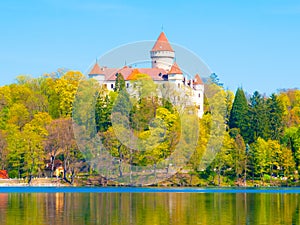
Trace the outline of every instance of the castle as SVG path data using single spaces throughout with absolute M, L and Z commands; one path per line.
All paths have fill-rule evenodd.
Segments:
M 189 88 L 191 92 L 190 96 L 193 103 L 197 108 L 199 117 L 202 117 L 203 113 L 204 93 L 204 85 L 199 75 L 197 73 L 193 79 L 188 79 L 187 75 L 182 72 L 182 71 L 175 61 L 175 52 L 169 42 L 164 32 L 161 32 L 158 38 L 150 52 L 152 68 L 133 68 L 129 66 L 125 66 L 122 68 L 114 68 L 100 67 L 98 63 L 96 62 L 88 74 L 89 78 L 93 78 L 103 85 L 109 90 L 114 90 L 115 86 L 116 78 L 116 73 L 121 73 L 125 80 L 126 87 L 130 89 L 130 81 L 133 74 L 138 72 L 140 73 L 149 75 L 155 83 L 164 85 L 166 83 L 173 83 L 176 87 L 181 88 Z

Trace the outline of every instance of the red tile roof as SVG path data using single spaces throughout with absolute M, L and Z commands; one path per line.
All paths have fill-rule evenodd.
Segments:
M 136 75 L 142 73 L 137 69 L 133 69 L 131 73 L 127 78 L 126 80 L 135 80 L 136 79 Z
M 171 68 L 169 72 L 167 73 L 170 74 L 183 74 L 181 70 L 175 61 Z
M 0 170 L 0 179 L 8 179 L 9 178 L 8 174 L 6 170 Z
M 135 72 L 137 71 L 140 73 L 149 75 L 154 81 L 164 80 L 163 75 L 167 74 L 167 73 L 164 69 L 158 68 L 136 68 L 124 67 L 120 69 L 116 68 L 103 68 L 102 74 L 105 74 L 105 79 L 109 81 L 115 81 L 116 79 L 116 73 L 121 73 L 126 81 L 131 79 L 131 76 L 130 76 L 133 72 L 134 70 Z
M 199 75 L 197 74 L 196 73 L 193 84 L 198 85 L 198 84 L 202 85 L 203 83 L 203 82 Z
M 174 51 L 171 46 L 165 34 L 163 33 L 165 32 L 161 32 L 158 38 L 151 51 L 169 51 L 174 52 Z
M 99 67 L 98 63 L 95 63 L 94 67 L 92 69 L 89 74 L 94 75 L 99 74 L 103 74 L 103 72 L 101 70 L 100 65 Z

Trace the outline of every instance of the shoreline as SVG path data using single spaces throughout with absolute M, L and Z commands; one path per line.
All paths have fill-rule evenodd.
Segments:
M 300 185 L 286 185 L 281 182 L 281 185 L 273 183 L 272 186 L 270 183 L 258 184 L 254 184 L 250 182 L 245 185 L 236 185 L 238 184 L 233 185 L 223 184 L 219 186 L 211 184 L 197 185 L 193 185 L 185 183 L 180 184 L 176 183 L 171 183 L 167 182 L 163 183 L 159 183 L 154 185 L 126 185 L 121 183 L 117 184 L 109 181 L 105 183 L 99 182 L 91 182 L 91 180 L 95 181 L 99 179 L 82 180 L 84 179 L 76 179 L 73 184 L 69 184 L 60 178 L 34 178 L 29 185 L 26 179 L 20 179 L 16 178 L 14 179 L 10 178 L 8 179 L 0 179 L 0 187 L 42 187 L 72 187 L 76 188 L 83 187 L 90 188 L 88 187 L 95 188 L 105 187 L 110 188 L 167 188 L 199 188 L 219 188 L 223 189 L 234 188 L 241 188 L 239 189 L 251 188 L 300 188 Z

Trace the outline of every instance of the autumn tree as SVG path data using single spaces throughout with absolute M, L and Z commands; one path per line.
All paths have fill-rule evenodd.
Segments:
M 5 132 L 2 130 L 0 130 L 0 169 L 3 170 L 6 168 L 7 164 L 7 145 Z
M 68 117 L 72 115 L 72 112 L 73 108 L 72 108 L 75 97 L 79 83 L 84 77 L 82 73 L 78 71 L 67 71 L 61 78 L 56 80 L 55 85 L 55 92 L 58 94 L 59 98 L 59 105 L 60 115 L 63 117 Z

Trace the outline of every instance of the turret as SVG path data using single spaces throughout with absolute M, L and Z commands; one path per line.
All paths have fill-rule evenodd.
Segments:
M 203 106 L 204 104 L 204 84 L 199 75 L 197 74 L 196 74 L 193 81 L 194 97 L 193 95 L 194 100 L 193 100 L 195 104 L 198 109 L 198 116 L 201 118 L 204 112 Z
M 183 74 L 181 70 L 175 61 L 171 68 L 169 72 L 168 73 L 168 81 L 171 82 L 176 83 L 176 85 L 180 88 L 183 83 L 184 79 Z
M 159 68 L 163 69 L 167 71 L 170 71 L 171 67 L 173 64 L 175 56 L 175 53 L 170 44 L 164 32 L 161 32 L 161 33 L 158 38 L 151 51 L 150 52 L 151 57 L 152 61 L 152 68 Z
M 91 70 L 88 75 L 90 79 L 91 78 L 92 78 L 96 80 L 102 85 L 105 80 L 104 68 L 101 69 L 97 62 L 96 62 L 92 69 Z

